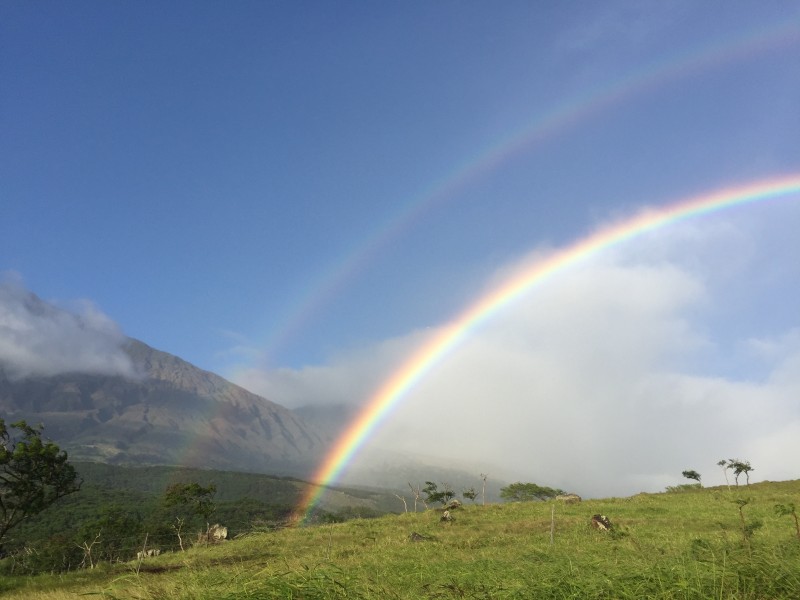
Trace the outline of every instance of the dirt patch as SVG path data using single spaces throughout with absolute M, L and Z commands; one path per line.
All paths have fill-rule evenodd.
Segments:
M 156 574 L 161 573 L 175 571 L 183 568 L 183 565 L 141 565 L 139 568 L 139 573 L 152 573 Z

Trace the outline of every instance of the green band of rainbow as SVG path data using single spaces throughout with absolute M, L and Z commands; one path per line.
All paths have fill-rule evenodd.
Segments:
M 381 386 L 323 461 L 313 479 L 319 486 L 311 486 L 300 507 L 300 514 L 308 515 L 321 498 L 326 486 L 335 482 L 341 473 L 392 409 L 409 390 L 448 355 L 475 328 L 524 294 L 560 271 L 603 250 L 654 230 L 674 223 L 732 207 L 783 197 L 800 194 L 800 173 L 790 176 L 760 181 L 678 201 L 657 209 L 649 210 L 600 230 L 564 249 L 554 253 L 512 277 L 472 305 L 418 350 Z

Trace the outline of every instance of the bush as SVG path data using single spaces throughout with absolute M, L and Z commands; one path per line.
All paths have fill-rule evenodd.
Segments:
M 665 490 L 669 493 L 681 493 L 695 491 L 703 488 L 699 482 L 694 484 L 680 484 L 676 486 L 667 486 Z

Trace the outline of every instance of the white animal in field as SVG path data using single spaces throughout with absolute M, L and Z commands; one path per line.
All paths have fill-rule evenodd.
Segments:
M 582 500 L 580 496 L 576 494 L 560 494 L 555 497 L 556 500 L 569 504 L 581 502 Z

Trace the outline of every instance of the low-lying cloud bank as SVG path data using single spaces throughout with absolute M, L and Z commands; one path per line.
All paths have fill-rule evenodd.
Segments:
M 792 246 L 780 257 L 764 252 L 751 230 L 722 219 L 713 227 L 689 224 L 656 233 L 566 269 L 470 333 L 469 337 L 404 395 L 355 460 L 368 463 L 371 448 L 436 455 L 443 461 L 494 463 L 520 480 L 555 486 L 591 496 L 630 494 L 682 483 L 681 470 L 698 469 L 707 485 L 725 483 L 716 461 L 733 457 L 752 461 L 754 480 L 797 478 L 800 472 L 790 459 L 800 453 L 800 323 L 783 321 L 781 330 L 758 308 L 778 293 L 791 293 L 778 278 L 765 278 L 764 260 L 771 261 L 770 270 L 797 278 L 799 268 L 791 265 Z M 241 369 L 234 377 L 238 383 L 287 406 L 314 403 L 368 403 L 382 383 L 424 345 L 433 331 L 425 329 L 333 359 L 329 364 L 296 370 Z M 521 268 L 510 265 L 502 273 Z
M 133 376 L 134 370 L 130 359 L 121 347 L 126 339 L 116 324 L 89 302 L 79 303 L 76 313 L 65 311 L 43 301 L 23 287 L 19 281 L 9 280 L 0 281 L 0 367 L 9 378 L 18 379 L 33 376 L 49 376 L 70 372 Z

